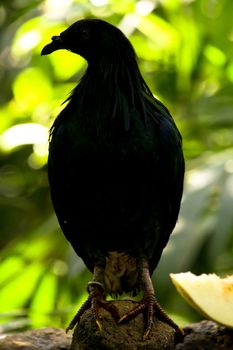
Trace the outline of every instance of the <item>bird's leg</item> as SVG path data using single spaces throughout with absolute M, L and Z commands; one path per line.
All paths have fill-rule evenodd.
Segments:
M 105 293 L 103 281 L 103 277 L 104 271 L 103 267 L 94 265 L 93 281 L 88 282 L 88 286 L 87 288 L 89 295 L 87 299 L 81 307 L 70 323 L 66 330 L 66 332 L 74 328 L 76 324 L 78 324 L 81 318 L 85 311 L 91 308 L 94 319 L 99 330 L 102 330 L 102 327 L 99 316 L 99 308 L 101 307 L 111 313 L 112 317 L 119 321 L 119 313 L 114 305 L 106 301 L 105 297 Z
M 155 297 L 154 290 L 150 276 L 148 263 L 146 259 L 143 259 L 141 270 L 141 275 L 143 287 L 143 292 L 144 294 L 142 299 L 136 307 L 119 319 L 119 323 L 125 322 L 136 317 L 139 313 L 145 312 L 146 320 L 146 326 L 143 338 L 145 340 L 147 339 L 153 325 L 153 318 L 154 312 L 159 319 L 174 328 L 176 332 L 184 334 L 183 332 L 169 317 L 161 307 Z

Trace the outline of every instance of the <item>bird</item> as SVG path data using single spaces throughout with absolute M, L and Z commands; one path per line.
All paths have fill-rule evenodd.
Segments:
M 75 316 L 66 330 L 74 328 L 80 321 L 86 310 L 91 309 L 97 326 L 101 331 L 100 309 L 104 307 L 119 323 L 128 322 L 141 313 L 146 314 L 143 340 L 148 338 L 154 322 L 154 315 L 171 326 L 179 333 L 180 329 L 162 308 L 156 298 L 151 278 L 171 234 L 177 222 L 183 190 L 184 168 L 184 158 L 182 148 L 182 137 L 169 111 L 162 102 L 154 96 L 141 74 L 136 53 L 129 40 L 118 27 L 98 18 L 79 19 L 58 35 L 53 36 L 48 44 L 41 50 L 41 55 L 47 55 L 62 49 L 81 56 L 87 61 L 86 71 L 65 102 L 65 106 L 55 120 L 50 130 L 49 142 L 48 175 L 52 203 L 62 231 L 76 253 L 92 273 L 92 280 L 88 284 L 88 297 Z M 107 295 L 118 296 L 126 293 L 134 296 L 141 292 L 143 299 L 130 311 L 120 318 L 117 308 L 107 300 Z

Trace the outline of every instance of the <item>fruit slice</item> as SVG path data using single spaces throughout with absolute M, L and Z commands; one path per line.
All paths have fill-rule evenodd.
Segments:
M 233 328 L 233 275 L 221 278 L 214 274 L 204 274 L 197 276 L 189 272 L 185 272 L 187 273 L 170 274 L 171 279 L 176 288 L 186 301 L 206 317 L 215 321 L 227 327 Z

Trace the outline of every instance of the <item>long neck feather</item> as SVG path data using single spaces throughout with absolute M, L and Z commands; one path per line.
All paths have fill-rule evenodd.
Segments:
M 68 100 L 77 101 L 77 106 L 83 117 L 92 113 L 92 118 L 101 118 L 107 118 L 113 120 L 122 118 L 123 120 L 125 130 L 129 130 L 132 116 L 136 111 L 140 115 L 144 122 L 146 122 L 145 103 L 145 94 L 152 97 L 153 95 L 143 79 L 141 75 L 135 57 L 115 57 L 111 59 L 104 59 L 94 63 L 90 62 L 86 72 L 80 82 L 74 90 Z

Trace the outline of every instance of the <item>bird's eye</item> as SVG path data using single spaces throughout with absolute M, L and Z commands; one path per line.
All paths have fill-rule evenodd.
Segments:
M 79 33 L 82 39 L 86 39 L 89 38 L 89 31 L 87 27 L 82 27 L 81 29 L 80 27 Z

